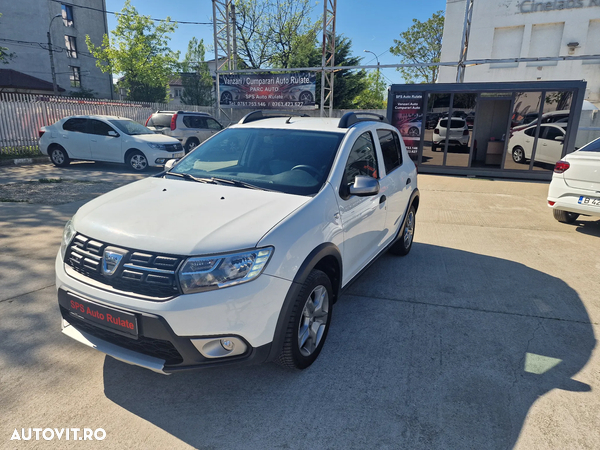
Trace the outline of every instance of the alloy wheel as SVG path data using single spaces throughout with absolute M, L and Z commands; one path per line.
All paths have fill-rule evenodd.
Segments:
M 326 330 L 329 311 L 329 296 L 326 287 L 322 285 L 318 285 L 312 291 L 307 299 L 302 312 L 298 329 L 298 346 L 302 355 L 306 357 L 310 356 L 318 347 Z

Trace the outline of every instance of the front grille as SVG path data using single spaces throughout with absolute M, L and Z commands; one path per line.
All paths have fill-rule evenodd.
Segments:
M 173 365 L 183 363 L 183 358 L 171 342 L 157 339 L 140 336 L 136 339 L 127 337 L 99 328 L 88 322 L 77 318 L 71 315 L 63 306 L 60 307 L 63 318 L 80 331 L 90 334 L 105 341 L 126 349 L 165 360 L 165 365 Z
M 173 152 L 182 151 L 183 149 L 182 145 L 178 143 L 179 144 L 167 144 L 165 147 L 167 151 Z
M 65 257 L 65 263 L 83 276 L 127 294 L 133 294 L 160 299 L 165 299 L 181 294 L 176 279 L 176 272 L 183 259 L 179 256 L 151 253 L 122 247 L 118 247 L 119 252 L 125 253 L 116 271 L 112 276 L 104 276 L 102 268 L 104 250 L 108 247 L 115 248 L 109 244 L 77 234 L 68 248 Z

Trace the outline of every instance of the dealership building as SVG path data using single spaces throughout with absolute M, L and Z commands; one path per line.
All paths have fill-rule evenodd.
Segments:
M 472 60 L 552 57 L 595 55 L 600 54 L 600 0 L 554 0 L 550 1 L 530 0 L 474 0 L 467 59 Z M 588 82 L 584 98 L 600 107 L 600 56 L 596 59 L 491 63 L 465 67 L 464 82 L 492 82 L 582 80 Z M 447 0 L 441 57 L 441 62 L 456 62 L 460 57 L 467 0 Z M 457 67 L 440 67 L 438 83 L 452 83 L 456 81 Z

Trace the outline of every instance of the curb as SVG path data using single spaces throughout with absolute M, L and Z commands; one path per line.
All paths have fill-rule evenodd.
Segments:
M 50 158 L 47 156 L 38 156 L 40 157 L 24 158 L 19 158 L 3 160 L 0 160 L 0 166 L 26 165 L 39 164 L 44 164 L 50 162 Z

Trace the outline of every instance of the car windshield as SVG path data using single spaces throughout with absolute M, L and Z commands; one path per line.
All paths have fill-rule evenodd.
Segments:
M 109 120 L 109 122 L 115 126 L 120 130 L 125 133 L 129 135 L 134 135 L 155 134 L 153 131 L 138 123 L 134 121 L 130 120 Z
M 600 152 L 600 138 L 597 139 L 587 144 L 583 147 L 578 150 L 581 152 Z
M 313 195 L 320 191 L 326 180 L 344 133 L 302 130 L 285 130 L 258 128 L 231 128 L 223 131 L 203 143 L 187 156 L 168 173 L 186 174 L 199 179 L 213 178 L 246 183 L 260 188 L 298 195 Z

